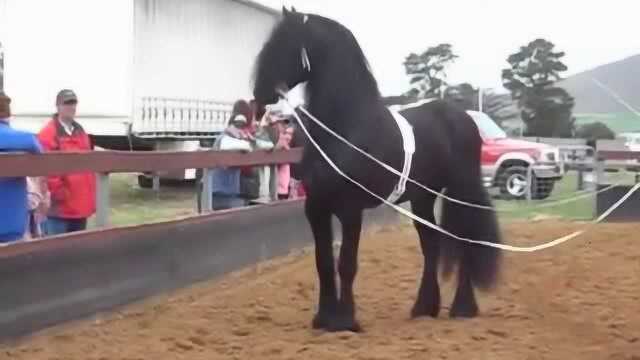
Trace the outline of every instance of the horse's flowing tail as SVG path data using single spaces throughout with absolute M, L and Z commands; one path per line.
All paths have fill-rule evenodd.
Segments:
M 457 265 L 459 271 L 465 271 L 470 277 L 473 285 L 482 290 L 487 290 L 493 287 L 498 279 L 501 260 L 501 251 L 497 248 L 460 241 L 443 234 L 441 234 L 440 257 L 442 266 L 443 276 L 448 277 Z M 501 243 L 501 236 L 497 218 L 495 212 L 468 206 L 443 199 L 441 218 L 441 226 L 451 233 L 463 238 L 486 241 L 494 243 Z M 447 196 L 471 203 L 489 206 L 491 202 L 487 191 L 483 185 L 479 169 L 470 175 L 467 171 L 453 171 L 458 173 L 446 189 Z

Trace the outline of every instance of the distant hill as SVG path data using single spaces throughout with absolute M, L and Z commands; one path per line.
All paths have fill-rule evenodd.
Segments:
M 590 70 L 576 74 L 560 81 L 557 85 L 567 90 L 576 100 L 574 112 L 579 124 L 601 121 L 617 132 L 628 131 L 640 131 L 640 116 L 635 115 L 632 111 L 616 100 L 616 96 L 640 112 L 640 54 L 622 60 L 602 65 Z M 613 92 L 606 91 L 598 82 Z
M 565 88 L 576 100 L 575 113 L 617 113 L 630 111 L 618 102 L 605 90 L 600 87 L 593 79 L 598 81 L 615 92 L 621 98 L 636 108 L 640 108 L 640 54 L 619 61 L 606 64 L 584 72 L 576 74 L 558 82 L 558 86 Z

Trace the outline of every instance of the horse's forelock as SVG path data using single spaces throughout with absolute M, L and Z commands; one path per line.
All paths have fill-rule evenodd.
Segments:
M 272 91 L 265 88 L 276 86 L 280 82 L 288 81 L 298 76 L 300 72 L 300 54 L 304 43 L 303 24 L 304 19 L 302 14 L 298 13 L 289 13 L 283 17 L 276 25 L 267 39 L 257 58 L 253 76 L 255 88 L 259 91 Z

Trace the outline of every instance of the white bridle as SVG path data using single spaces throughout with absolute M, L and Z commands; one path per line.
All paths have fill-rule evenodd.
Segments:
M 301 52 L 301 58 L 303 69 L 309 72 L 311 71 L 311 65 L 309 57 L 307 51 L 305 47 L 302 47 Z

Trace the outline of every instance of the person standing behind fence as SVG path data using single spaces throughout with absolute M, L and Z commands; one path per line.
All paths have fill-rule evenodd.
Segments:
M 216 141 L 211 150 L 236 150 L 249 152 L 253 150 L 252 144 L 255 140 L 250 121 L 252 115 L 249 104 L 243 100 L 239 100 L 234 103 L 228 126 L 223 133 Z M 210 177 L 212 193 L 212 206 L 213 210 L 221 210 L 244 206 L 246 205 L 247 201 L 242 195 L 240 185 L 241 167 L 219 167 L 210 169 L 211 173 Z
M 7 244 L 22 239 L 28 230 L 28 220 L 29 218 L 27 192 L 27 181 L 26 177 L 0 177 L 0 198 L 3 202 L 0 206 L 0 244 Z M 35 136 L 32 134 L 11 128 L 10 123 L 11 112 L 10 107 L 11 99 L 0 90 L 0 152 L 18 152 L 41 153 L 42 149 Z
M 279 135 L 275 148 L 277 150 L 290 150 L 290 146 L 293 136 L 294 128 L 291 124 L 290 118 L 286 116 L 274 117 L 273 122 L 272 123 Z M 290 198 L 291 194 L 290 190 L 291 180 L 290 164 L 281 164 L 277 166 L 278 195 L 278 199 L 282 200 Z
M 46 215 L 50 205 L 50 195 L 47 186 L 46 177 L 27 177 L 27 193 L 29 217 L 28 222 L 29 231 L 26 232 L 24 239 L 27 240 L 42 237 L 44 233 L 42 225 L 46 219 Z
M 96 212 L 96 183 L 95 174 L 91 172 L 79 172 L 75 173 L 48 177 L 47 182 L 51 197 L 51 205 L 44 225 L 45 235 L 54 235 L 77 231 L 85 230 L 87 225 L 87 219 Z M 89 137 L 82 127 L 75 119 L 78 100 L 73 90 L 64 89 L 59 92 L 56 98 L 57 113 L 53 117 L 37 135 L 46 151 L 91 151 L 93 146 Z

